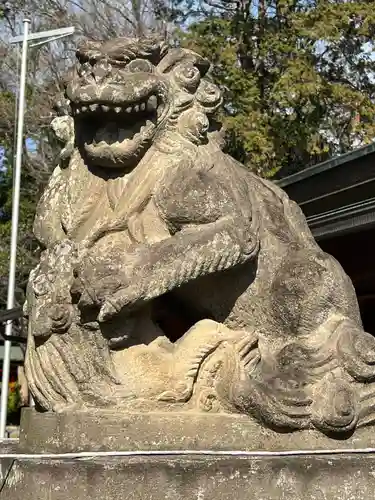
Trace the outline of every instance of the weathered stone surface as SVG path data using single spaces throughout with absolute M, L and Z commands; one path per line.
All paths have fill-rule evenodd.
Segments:
M 259 425 L 256 421 L 244 415 L 229 415 L 190 413 L 154 413 L 120 414 L 115 411 L 102 411 L 68 412 L 59 414 L 51 412 L 43 414 L 31 410 L 24 412 L 21 425 L 20 450 L 27 453 L 58 453 L 90 451 L 206 450 L 278 451 L 348 449 L 375 447 L 375 439 L 371 427 L 359 429 L 353 434 L 345 439 L 333 439 L 315 430 L 309 430 L 290 433 L 280 433 Z
M 11 453 L 15 451 L 18 447 L 19 442 L 18 439 L 2 439 L 4 440 L 0 440 L 0 454 L 9 453 L 7 452 Z
M 64 146 L 60 162 L 39 205 L 35 223 L 35 234 L 45 248 L 39 266 L 31 273 L 27 296 L 29 327 L 26 367 L 29 384 L 39 408 L 55 412 L 104 408 L 121 414 L 143 412 L 242 414 L 280 432 L 315 428 L 326 434 L 343 436 L 374 421 L 375 339 L 363 331 L 354 289 L 338 263 L 317 246 L 298 207 L 277 186 L 252 174 L 222 151 L 221 129 L 214 116 L 222 101 L 220 90 L 206 79 L 210 64 L 199 55 L 184 49 L 169 49 L 165 43 L 154 39 L 136 40 L 122 38 L 104 43 L 88 42 L 77 50 L 78 70 L 66 88 L 68 116 L 57 117 L 52 126 Z
M 218 500 L 326 500 L 373 500 L 375 487 L 375 460 L 373 455 L 367 456 L 350 455 L 341 457 L 334 456 L 318 457 L 310 456 L 249 459 L 245 458 L 191 457 L 113 458 L 86 460 L 22 460 L 15 463 L 0 498 L 10 500 L 23 500 L 30 497 L 40 500 L 66 500 L 70 499 L 89 500 Z
M 13 459 L 5 457 L 0 459 L 0 496 L 1 494 L 2 488 L 6 479 L 10 473 L 10 469 L 13 463 Z M 12 453 L 16 453 L 18 450 L 18 440 L 14 439 L 8 439 L 6 440 L 0 440 L 0 455 L 6 455 Z

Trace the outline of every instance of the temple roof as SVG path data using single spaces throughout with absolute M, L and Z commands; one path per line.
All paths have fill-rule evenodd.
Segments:
M 305 215 L 315 238 L 320 239 L 350 232 L 369 229 L 375 225 L 375 142 L 346 154 L 321 163 L 279 180 L 275 182 L 285 190 L 290 197 L 299 204 Z

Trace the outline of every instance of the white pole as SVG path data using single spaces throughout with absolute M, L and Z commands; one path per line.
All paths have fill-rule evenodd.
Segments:
M 9 274 L 7 304 L 7 309 L 12 309 L 14 305 L 16 265 L 18 228 L 19 210 L 21 170 L 22 162 L 24 115 L 25 101 L 25 94 L 27 59 L 27 53 L 28 35 L 30 20 L 25 18 L 23 22 L 24 27 L 23 38 L 21 67 L 20 88 L 18 106 L 18 118 L 17 135 L 16 158 L 14 174 L 12 209 L 12 217 L 11 240 Z M 11 346 L 11 342 L 5 339 L 4 348 L 4 356 L 2 368 L 2 380 L 0 410 L 0 439 L 5 438 L 6 428 L 9 378 Z M 12 321 L 7 321 L 5 335 L 12 335 Z

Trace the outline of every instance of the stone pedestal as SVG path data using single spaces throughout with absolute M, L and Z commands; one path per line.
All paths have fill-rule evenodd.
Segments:
M 13 464 L 13 459 L 9 456 L 18 451 L 18 439 L 7 439 L 5 440 L 0 440 L 0 494 L 1 494 L 3 486 L 9 475 Z
M 362 448 L 375 447 L 375 435 L 370 428 L 357 429 L 354 434 L 343 439 L 332 439 L 315 430 L 286 433 L 280 433 L 261 426 L 249 417 L 244 415 L 189 413 L 142 413 L 124 414 L 102 411 L 54 413 L 39 413 L 31 409 L 25 409 L 22 416 L 20 435 L 20 451 L 27 453 L 59 453 L 112 451 L 179 450 L 233 451 L 240 450 L 249 452 L 266 451 L 279 452 L 301 450 L 357 449 Z
M 0 496 L 1 500 L 23 500 L 30 498 L 39 500 L 226 500 L 373 500 L 375 488 L 375 456 L 362 457 L 351 455 L 340 457 L 330 455 L 323 457 L 306 456 L 302 457 L 244 458 L 236 457 L 174 457 L 98 458 L 90 460 L 19 460 L 14 463 Z
M 241 416 L 183 414 L 119 415 L 103 412 L 90 413 L 80 412 L 65 414 L 40 414 L 28 409 L 23 415 L 20 443 L 17 450 L 22 455 L 12 462 L 0 494 L 0 500 L 23 500 L 30 497 L 39 500 L 173 500 L 314 500 L 369 500 L 374 498 L 375 484 L 375 454 L 362 452 L 361 448 L 375 447 L 375 438 L 370 428 L 359 429 L 353 436 L 340 440 L 331 439 L 315 431 L 281 434 L 262 428 L 248 418 Z M 267 456 L 264 451 L 273 453 Z

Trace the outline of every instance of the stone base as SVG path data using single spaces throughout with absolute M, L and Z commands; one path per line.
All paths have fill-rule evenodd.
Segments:
M 0 500 L 24 500 L 28 498 L 38 500 L 226 500 L 373 500 L 375 488 L 375 456 L 318 457 L 306 456 L 250 459 L 234 457 L 228 458 L 169 457 L 145 458 L 111 458 L 80 461 L 76 460 L 20 460 L 15 462 L 0 494 Z
M 262 427 L 255 421 L 244 415 L 205 414 L 199 413 L 180 413 L 124 414 L 102 411 L 59 413 L 39 413 L 32 409 L 25 409 L 22 414 L 20 436 L 20 450 L 29 453 L 61 453 L 83 451 L 184 450 L 218 450 L 269 451 L 351 449 L 375 447 L 375 434 L 372 427 L 357 429 L 353 435 L 335 439 L 330 438 L 315 430 L 289 433 L 280 433 Z
M 0 494 L 5 481 L 10 473 L 11 468 L 13 463 L 13 459 L 8 458 L 9 454 L 16 453 L 18 450 L 18 439 L 6 439 L 4 440 L 0 440 Z
M 315 431 L 282 434 L 264 429 L 250 419 L 239 416 L 188 414 L 118 415 L 102 412 L 79 412 L 67 414 L 40 414 L 31 409 L 23 413 L 20 444 L 17 452 L 32 454 L 13 459 L 0 492 L 0 500 L 22 500 L 29 498 L 40 500 L 236 500 L 373 500 L 375 488 L 375 454 L 344 450 L 374 447 L 374 433 L 372 428 L 362 429 L 344 440 L 333 440 Z M 248 451 L 248 456 L 236 455 L 235 450 Z M 147 449 L 164 454 L 147 456 Z M 261 456 L 262 451 L 274 451 L 272 456 Z M 116 452 L 128 452 L 130 456 L 119 456 Z M 209 456 L 209 450 L 223 453 Z M 281 453 L 288 450 L 295 451 L 287 456 Z M 86 456 L 94 451 L 100 456 Z M 297 450 L 305 450 L 304 454 L 298 454 Z

